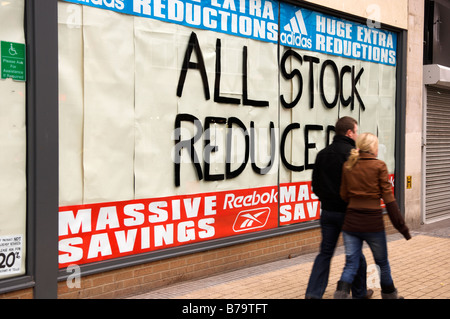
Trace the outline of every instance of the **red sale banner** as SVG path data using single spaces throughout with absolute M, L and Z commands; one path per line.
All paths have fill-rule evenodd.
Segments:
M 59 267 L 63 268 L 73 264 L 84 264 L 204 241 L 264 230 L 286 225 L 320 219 L 320 202 L 312 191 L 311 182 L 298 182 L 259 188 L 167 197 L 60 207 L 59 214 Z M 390 175 L 390 181 L 394 186 L 394 176 Z
M 59 262 L 60 268 L 66 267 L 71 264 L 82 264 L 182 245 L 277 227 L 278 223 L 278 195 L 277 186 L 253 189 L 237 190 L 211 193 L 104 203 L 75 206 L 61 207 L 59 213 Z
M 317 197 L 313 192 L 311 188 L 311 182 L 303 182 L 299 183 L 280 184 L 280 225 L 284 225 L 307 221 L 318 219 L 320 218 L 320 203 Z

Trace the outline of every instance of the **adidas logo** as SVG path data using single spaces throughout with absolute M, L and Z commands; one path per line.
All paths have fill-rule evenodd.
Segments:
M 285 31 L 291 32 L 304 35 L 307 35 L 307 32 L 305 24 L 301 10 L 298 10 L 295 14 L 295 15 L 290 21 L 284 28 Z
M 302 13 L 300 9 L 295 12 L 295 16 L 290 19 L 289 23 L 284 26 L 284 31 L 287 32 L 282 32 L 280 38 L 282 44 L 294 46 L 301 48 L 312 49 L 312 42 L 311 38 L 307 37 L 308 35 L 304 19 Z
M 233 231 L 238 232 L 250 230 L 259 228 L 263 228 L 266 224 L 268 220 L 270 213 L 270 208 L 266 207 L 261 208 L 242 211 L 238 214 L 233 225 Z

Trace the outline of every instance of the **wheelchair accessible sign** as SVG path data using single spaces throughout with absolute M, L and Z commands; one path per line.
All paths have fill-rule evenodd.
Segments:
M 4 79 L 10 78 L 14 80 L 21 81 L 26 81 L 26 69 L 25 48 L 25 44 L 3 41 L 1 41 L 1 78 Z

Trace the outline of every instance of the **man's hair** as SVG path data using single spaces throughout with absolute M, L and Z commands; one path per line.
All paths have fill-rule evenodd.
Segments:
M 355 125 L 359 124 L 358 123 L 354 118 L 348 116 L 344 116 L 337 121 L 335 125 L 335 131 L 337 135 L 344 135 L 346 134 L 348 130 L 354 131 Z

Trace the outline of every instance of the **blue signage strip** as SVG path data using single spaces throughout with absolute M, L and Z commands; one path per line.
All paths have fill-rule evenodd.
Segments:
M 308 50 L 366 61 L 379 63 L 396 66 L 397 34 L 392 32 L 349 21 L 291 5 L 282 3 L 280 10 L 280 41 L 282 45 Z
M 395 33 L 338 18 L 273 0 L 260 0 L 256 1 L 238 0 L 64 0 L 72 3 L 81 4 L 131 15 L 150 18 L 167 22 L 268 42 L 277 43 L 279 38 L 282 45 L 302 49 L 361 60 L 391 65 L 396 65 L 396 57 L 397 37 Z
M 76 3 L 136 16 L 145 17 L 167 22 L 223 33 L 274 43 L 278 42 L 278 10 L 279 6 L 276 1 L 268 0 L 257 1 L 235 0 L 115 0 L 64 0 L 68 2 Z

